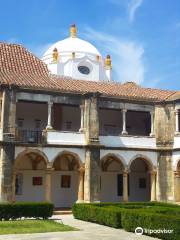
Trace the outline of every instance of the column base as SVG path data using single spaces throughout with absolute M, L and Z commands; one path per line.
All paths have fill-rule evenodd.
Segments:
M 80 128 L 79 131 L 81 133 L 85 132 L 84 131 L 84 128 Z
M 84 203 L 84 200 L 77 200 L 76 203 Z
M 122 131 L 122 133 L 120 134 L 124 135 L 128 135 L 128 132 L 126 131 Z
M 53 127 L 52 126 L 48 126 L 47 125 L 46 130 L 53 130 Z
M 148 136 L 153 137 L 156 135 L 154 133 L 149 133 L 151 134 Z

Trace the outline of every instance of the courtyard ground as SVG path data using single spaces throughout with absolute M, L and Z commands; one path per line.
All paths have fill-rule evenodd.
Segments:
M 86 222 L 74 219 L 72 215 L 64 215 L 58 216 L 56 215 L 52 218 L 59 219 L 58 221 L 62 222 L 67 225 L 80 229 L 80 231 L 60 232 L 43 233 L 25 234 L 18 234 L 2 235 L 0 236 L 0 240 L 33 240 L 87 240 L 125 240 L 123 239 L 130 240 L 151 240 L 156 239 L 146 236 L 138 236 L 133 233 L 130 233 L 125 231 L 121 229 L 116 229 L 96 224 L 88 222 Z

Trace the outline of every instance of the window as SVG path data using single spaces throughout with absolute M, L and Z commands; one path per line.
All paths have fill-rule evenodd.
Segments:
M 41 125 L 41 120 L 37 119 L 35 119 L 35 129 L 39 129 Z
M 72 122 L 68 121 L 66 123 L 66 130 L 71 130 L 72 126 Z
M 62 175 L 61 178 L 61 188 L 70 188 L 71 184 L 71 176 L 69 175 Z
M 33 177 L 32 180 L 32 185 L 35 186 L 41 186 L 43 184 L 42 179 L 42 177 Z
M 22 128 L 24 124 L 24 119 L 20 118 L 18 118 L 17 121 L 17 126 L 20 128 Z
M 22 174 L 18 174 L 16 175 L 15 184 L 15 194 L 18 195 L 22 195 L 22 191 L 23 179 L 23 175 Z
M 123 174 L 118 174 L 117 177 L 117 196 L 122 196 L 123 194 Z
M 146 188 L 146 178 L 140 178 L 139 181 L 139 188 Z
M 90 73 L 90 69 L 86 66 L 78 66 L 78 69 L 80 73 L 87 75 Z

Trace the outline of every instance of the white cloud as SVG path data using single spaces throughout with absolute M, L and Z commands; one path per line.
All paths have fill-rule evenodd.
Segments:
M 143 61 L 144 49 L 141 44 L 140 44 L 136 42 L 117 38 L 112 35 L 101 32 L 96 31 L 90 28 L 86 28 L 85 31 L 85 37 L 92 41 L 93 40 L 94 41 L 96 45 L 100 47 L 102 51 L 104 50 L 111 55 L 112 60 L 113 72 L 113 77 L 115 81 L 123 82 L 128 81 L 133 81 L 139 84 L 143 82 L 144 81 L 145 67 Z
M 128 18 L 131 23 L 135 20 L 135 16 L 138 9 L 143 3 L 144 0 L 109 0 L 107 1 L 111 3 L 112 4 L 114 4 L 120 7 L 120 8 L 123 7 L 127 9 Z
M 134 21 L 136 12 L 141 5 L 142 5 L 143 1 L 144 0 L 131 0 L 128 5 L 128 9 L 129 21 L 132 22 Z

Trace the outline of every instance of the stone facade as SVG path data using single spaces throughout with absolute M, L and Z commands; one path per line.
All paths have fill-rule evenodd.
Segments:
M 149 167 L 147 178 L 149 178 L 150 184 L 150 192 L 149 200 L 168 201 L 179 201 L 180 197 L 179 190 L 180 186 L 179 175 L 179 170 L 174 171 L 173 164 L 173 153 L 175 125 L 175 113 L 174 115 L 175 104 L 162 104 L 155 105 L 153 113 L 151 116 L 151 132 L 154 134 L 146 139 L 156 139 L 156 145 L 151 149 L 141 147 L 143 146 L 136 147 L 125 145 L 118 147 L 106 146 L 101 143 L 101 138 L 99 132 L 99 107 L 102 105 L 120 111 L 124 109 L 122 118 L 123 122 L 123 128 L 126 132 L 126 116 L 128 109 L 147 109 L 152 113 L 152 107 L 146 103 L 136 104 L 130 103 L 122 104 L 121 100 L 116 101 L 110 100 L 103 100 L 99 94 L 95 93 L 86 94 L 78 99 L 70 96 L 63 97 L 51 96 L 45 98 L 42 93 L 42 99 L 51 99 L 51 110 L 48 106 L 48 117 L 47 124 L 52 125 L 53 100 L 66 102 L 66 98 L 70 104 L 79 104 L 81 107 L 81 125 L 79 134 L 84 136 L 84 145 L 72 144 L 66 143 L 62 144 L 58 144 L 52 148 L 51 144 L 46 142 L 46 139 L 40 144 L 26 143 L 17 142 L 15 129 L 16 121 L 16 107 L 18 99 L 15 90 L 4 89 L 3 96 L 1 118 L 3 134 L 3 138 L 1 142 L 1 153 L 0 166 L 1 172 L 0 177 L 1 185 L 0 189 L 1 193 L 1 200 L 6 201 L 15 201 L 15 190 L 16 174 L 21 170 L 14 169 L 14 163 L 17 157 L 16 149 L 24 147 L 28 157 L 30 158 L 29 153 L 38 153 L 37 149 L 41 149 L 41 152 L 49 158 L 53 155 L 54 148 L 71 155 L 78 159 L 80 155 L 66 149 L 73 148 L 73 151 L 81 152 L 82 155 L 78 161 L 78 185 L 77 200 L 80 202 L 96 202 L 101 201 L 102 195 L 102 164 L 101 157 L 102 151 L 107 151 L 110 155 L 109 162 L 107 165 L 114 161 L 120 161 L 123 165 L 123 171 L 118 171 L 123 177 L 123 184 L 122 201 L 128 202 L 129 198 L 128 188 L 129 184 L 129 174 L 131 177 L 131 163 L 136 159 L 144 159 Z M 54 167 L 52 159 L 45 168 L 45 185 L 44 200 L 49 201 L 53 201 L 52 195 L 53 189 L 53 179 Z M 128 131 L 123 138 L 131 140 L 134 139 L 133 136 L 128 136 Z M 157 158 L 157 165 L 151 156 L 152 152 Z M 31 93 L 32 99 L 38 99 L 41 95 L 36 96 Z M 46 129 L 46 134 L 49 130 L 52 134 L 56 130 L 50 129 Z M 132 155 L 131 160 L 127 161 L 128 156 Z M 124 152 L 125 157 L 119 156 Z M 18 93 L 18 96 L 23 96 L 23 94 Z M 47 138 L 48 134 L 43 135 Z M 112 157 L 113 155 L 118 157 Z

